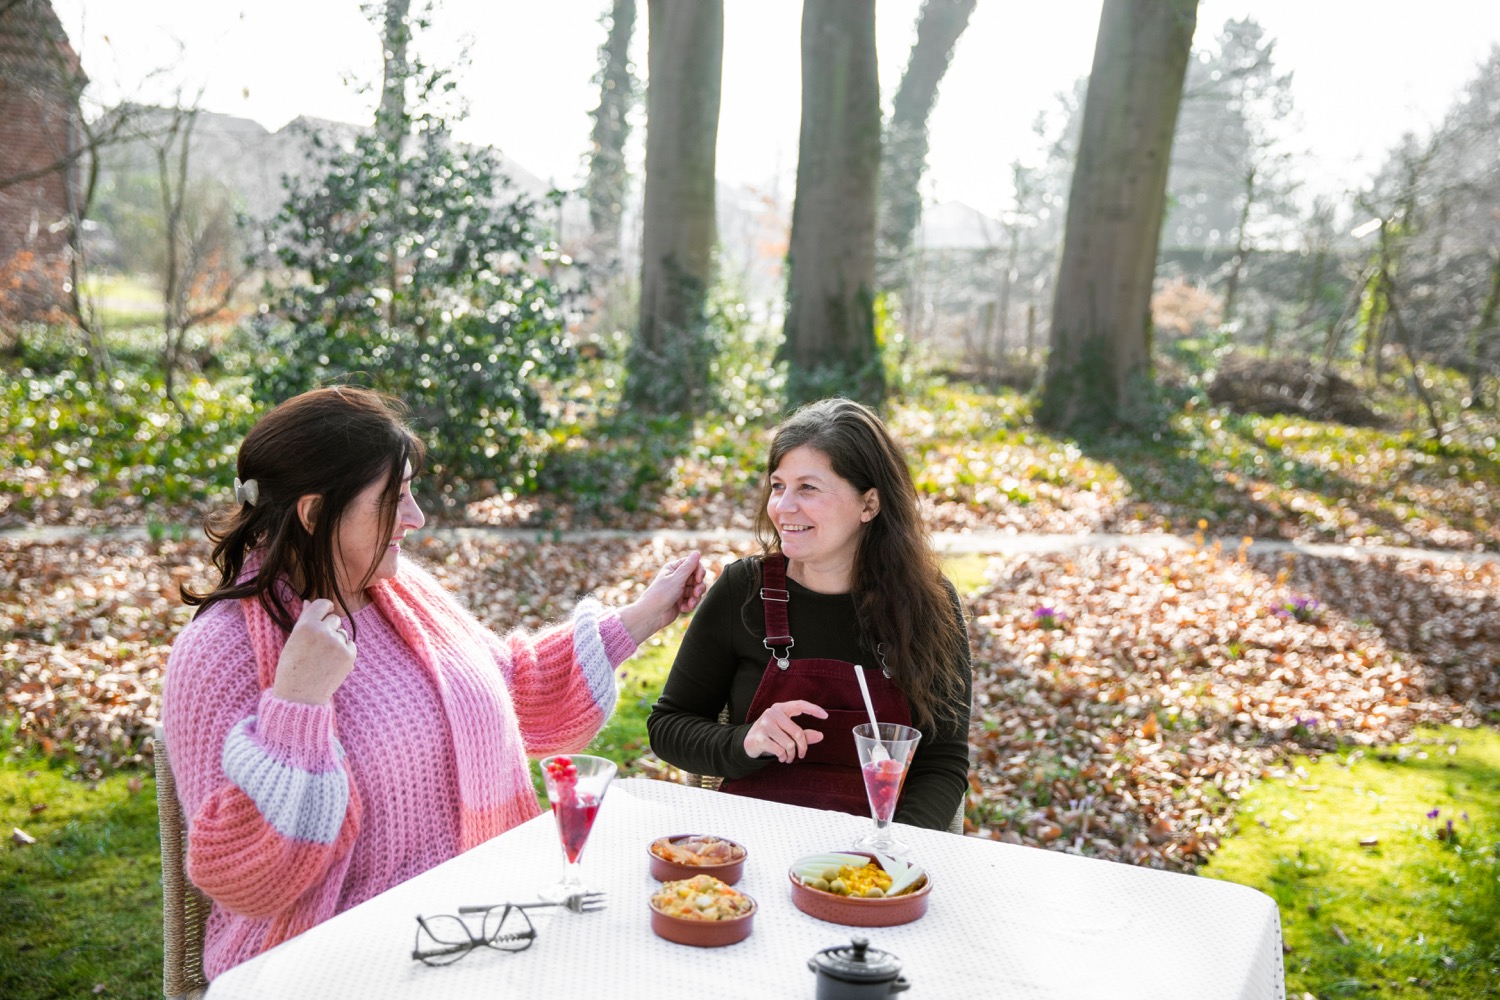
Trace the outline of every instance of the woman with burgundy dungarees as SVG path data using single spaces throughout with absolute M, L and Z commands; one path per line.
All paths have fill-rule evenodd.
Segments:
M 776 430 L 755 529 L 764 552 L 728 565 L 692 619 L 659 700 L 647 721 L 652 749 L 660 758 L 687 771 L 724 776 L 723 792 L 865 815 L 869 810 L 851 730 L 868 719 L 853 669 L 862 667 L 879 720 L 913 725 L 922 732 L 894 819 L 935 830 L 950 827 L 967 788 L 971 672 L 962 608 L 922 527 L 914 484 L 901 451 L 875 413 L 850 400 L 832 399 L 804 406 Z

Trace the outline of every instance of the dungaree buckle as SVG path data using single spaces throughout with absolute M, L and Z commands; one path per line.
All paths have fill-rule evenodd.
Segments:
M 791 636 L 767 637 L 762 643 L 776 658 L 778 669 L 783 670 L 788 669 L 790 652 L 795 644 Z M 780 644 L 784 644 L 786 652 L 778 652 L 774 646 Z

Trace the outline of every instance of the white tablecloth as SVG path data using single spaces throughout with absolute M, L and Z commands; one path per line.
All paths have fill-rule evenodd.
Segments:
M 870 822 L 847 814 L 779 805 L 643 779 L 616 780 L 606 797 L 582 860 L 585 881 L 610 893 L 606 910 L 580 915 L 548 910 L 532 911 L 539 935 L 530 949 L 514 955 L 481 948 L 450 967 L 430 968 L 411 960 L 416 914 L 454 913 L 459 905 L 528 900 L 561 874 L 562 858 L 553 819 L 547 814 L 328 921 L 221 976 L 211 987 L 210 1000 L 245 998 L 583 998 L 587 1000 L 639 996 L 729 998 L 812 997 L 816 984 L 807 959 L 860 933 L 900 959 L 912 988 L 901 997 L 1102 1000 L 1106 998 L 1284 1000 L 1279 916 L 1273 900 L 1249 887 L 895 825 L 934 881 L 928 913 L 910 925 L 862 930 L 823 922 L 794 908 L 786 870 L 801 854 L 848 848 L 867 831 Z M 720 834 L 744 843 L 750 853 L 738 888 L 758 900 L 754 933 L 742 943 L 715 949 L 692 948 L 661 940 L 650 931 L 648 898 L 659 883 L 648 874 L 648 844 L 658 836 L 697 832 Z

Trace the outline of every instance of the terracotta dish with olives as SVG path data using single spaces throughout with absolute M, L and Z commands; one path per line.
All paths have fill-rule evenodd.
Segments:
M 920 866 L 867 852 L 828 852 L 800 857 L 789 871 L 794 905 L 809 915 L 835 923 L 865 927 L 898 925 L 919 919 L 926 911 L 932 881 Z

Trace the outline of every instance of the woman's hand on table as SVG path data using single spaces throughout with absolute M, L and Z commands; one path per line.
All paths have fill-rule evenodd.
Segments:
M 753 758 L 772 753 L 783 764 L 805 757 L 808 746 L 821 741 L 824 734 L 815 730 L 804 729 L 792 721 L 795 716 L 807 714 L 825 720 L 828 713 L 816 704 L 803 700 L 774 703 L 753 723 L 743 742 L 745 753 Z

